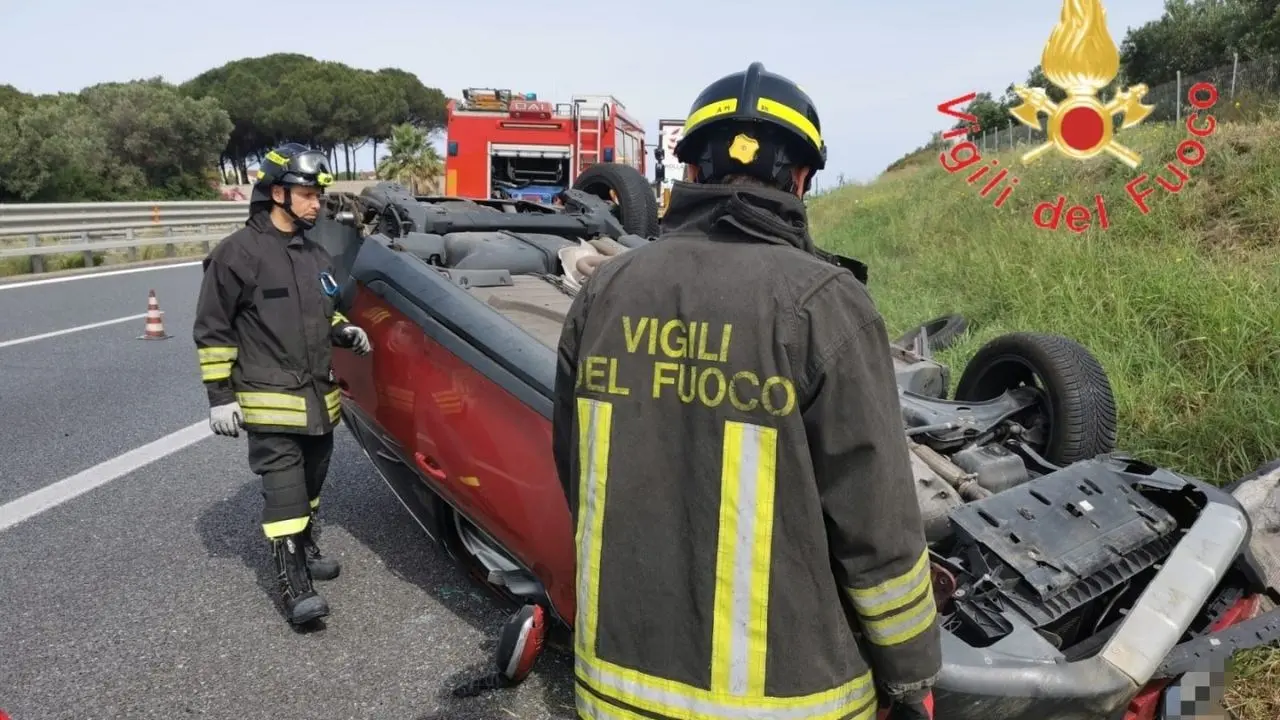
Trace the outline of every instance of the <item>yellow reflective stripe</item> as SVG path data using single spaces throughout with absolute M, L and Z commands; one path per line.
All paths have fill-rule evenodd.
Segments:
M 288 166 L 288 160 L 289 159 L 273 150 L 266 153 L 265 159 L 273 163 L 283 166 Z
M 305 398 L 277 392 L 236 392 L 237 400 L 243 408 L 275 409 L 305 411 L 307 406 Z
M 876 645 L 883 646 L 897 645 L 910 641 L 927 630 L 936 618 L 936 608 L 933 596 L 930 592 L 926 597 L 908 612 L 889 616 L 883 619 L 862 619 L 863 628 L 869 640 Z
M 725 424 L 713 618 L 711 692 L 760 697 L 764 695 L 768 607 L 775 488 L 777 429 L 727 420 Z
M 867 588 L 852 588 L 847 591 L 859 615 L 866 616 L 877 616 L 904 607 L 919 598 L 923 593 L 931 588 L 931 578 L 927 548 L 908 571 L 877 585 Z
M 304 517 L 296 518 L 262 524 L 264 532 L 268 538 L 276 538 L 299 533 L 306 529 L 309 521 L 309 515 Z
M 645 674 L 579 653 L 574 661 L 577 678 L 603 696 L 638 709 L 676 718 L 749 718 L 756 720 L 857 720 L 874 717 L 878 701 L 869 671 L 835 688 L 810 695 L 786 697 L 757 697 L 728 695 Z
M 206 347 L 198 348 L 198 356 L 201 364 L 216 362 L 233 361 L 238 357 L 238 348 L 233 346 L 219 346 L 215 347 Z
M 574 634 L 578 653 L 594 656 L 598 615 L 599 577 L 601 546 L 612 422 L 612 403 L 578 397 L 577 406 L 579 434 L 579 519 L 575 534 L 575 544 L 579 548 L 577 602 Z
M 726 98 L 703 106 L 690 113 L 686 120 L 683 131 L 687 135 L 693 127 L 718 116 L 735 112 L 738 106 L 738 98 Z
M 338 422 L 341 415 L 341 389 L 335 389 L 325 395 L 326 408 L 331 422 Z
M 345 315 L 339 312 L 335 312 L 331 321 L 331 326 L 335 326 L 340 323 L 345 323 L 349 322 Z
M 230 377 L 233 365 L 232 361 L 202 364 L 201 371 L 202 381 L 206 382 L 227 379 Z
M 937 614 L 933 593 L 927 548 L 909 571 L 871 588 L 847 590 L 860 619 L 863 628 L 870 642 L 882 646 L 895 645 L 910 641 L 929 628 Z
M 758 99 L 756 109 L 760 112 L 772 116 L 792 125 L 807 136 L 816 146 L 821 146 L 822 142 L 821 135 L 816 126 L 804 115 L 798 111 L 778 101 L 762 97 Z
M 292 427 L 304 427 L 308 425 L 307 413 L 303 411 L 279 410 L 267 410 L 252 408 L 246 408 L 242 407 L 244 424 L 281 426 Z
M 320 498 L 316 498 L 309 501 L 310 503 L 310 508 L 313 510 L 318 509 L 320 502 Z

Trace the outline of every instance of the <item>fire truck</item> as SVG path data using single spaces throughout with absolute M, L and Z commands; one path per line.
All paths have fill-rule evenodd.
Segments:
M 611 95 L 580 95 L 565 104 L 539 100 L 536 93 L 522 93 L 504 89 L 470 88 L 463 91 L 461 100 L 451 99 L 447 105 L 447 146 L 445 162 L 446 195 L 478 199 L 513 198 L 553 204 L 556 195 L 573 185 L 585 170 L 603 162 L 631 166 L 644 177 L 646 153 L 644 126 L 627 112 L 624 105 Z

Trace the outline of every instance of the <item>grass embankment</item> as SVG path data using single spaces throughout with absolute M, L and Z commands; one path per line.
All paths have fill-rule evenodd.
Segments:
M 894 335 L 929 318 L 958 311 L 977 327 L 967 339 L 940 356 L 953 367 L 953 384 L 965 362 L 981 344 L 1002 333 L 1025 330 L 1061 333 L 1090 347 L 1108 371 L 1117 397 L 1120 446 L 1146 459 L 1221 483 L 1252 471 L 1264 461 L 1280 455 L 1280 122 L 1222 124 L 1205 142 L 1207 159 L 1189 171 L 1192 180 L 1176 196 L 1159 189 L 1147 199 L 1152 211 L 1144 216 L 1134 207 L 1123 186 L 1140 172 L 1103 157 L 1085 164 L 1049 155 L 1032 167 L 1021 166 L 1014 151 L 999 152 L 1000 165 L 1020 177 L 1020 183 L 1001 209 L 991 206 L 998 190 L 983 200 L 965 178 L 979 166 L 950 175 L 939 165 L 937 152 L 924 152 L 869 185 L 843 188 L 811 201 L 811 217 L 817 243 L 870 264 L 870 288 Z M 1242 720 L 1273 720 L 1280 716 L 1280 651 L 1239 655 L 1230 700 Z M 1034 207 L 1059 195 L 1090 208 L 1096 193 L 1105 196 L 1111 227 L 1078 233 L 1038 229 L 1031 220 Z M 1175 159 L 1174 149 L 1188 134 L 1180 125 L 1139 128 L 1121 133 L 1118 140 L 1144 154 L 1141 170 L 1153 174 Z

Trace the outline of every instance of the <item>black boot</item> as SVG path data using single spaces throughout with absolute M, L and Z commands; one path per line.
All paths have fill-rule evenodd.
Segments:
M 325 600 L 315 592 L 312 586 L 312 579 L 306 563 L 301 534 L 272 539 L 272 544 L 281 595 L 289 621 L 297 626 L 329 615 L 329 608 Z
M 323 581 L 331 580 L 338 577 L 341 568 L 339 562 L 333 559 L 323 556 L 317 544 L 320 533 L 317 514 L 312 510 L 306 530 L 302 534 L 302 540 L 306 553 L 307 565 L 313 579 Z

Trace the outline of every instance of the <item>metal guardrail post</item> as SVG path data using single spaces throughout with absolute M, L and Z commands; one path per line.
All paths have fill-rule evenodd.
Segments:
M 44 259 L 42 255 L 36 255 L 34 254 L 30 256 L 31 273 L 40 273 L 44 272 Z M 39 237 L 35 234 L 31 234 L 28 238 L 28 245 L 34 249 L 39 246 Z

